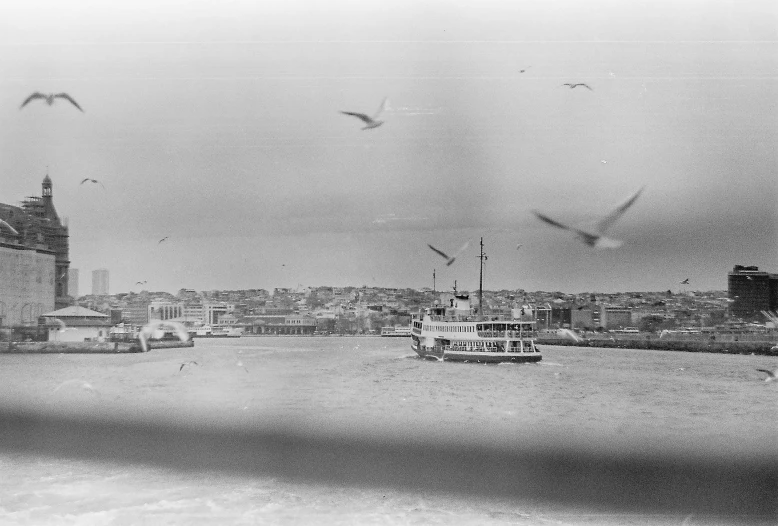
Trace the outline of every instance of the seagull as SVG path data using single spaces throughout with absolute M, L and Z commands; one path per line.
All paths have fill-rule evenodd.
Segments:
M 757 369 L 757 371 L 763 372 L 769 375 L 765 378 L 764 382 L 770 382 L 775 380 L 778 379 L 778 369 L 774 370 L 776 371 L 772 371 L 765 369 Z
M 621 246 L 623 242 L 619 240 L 609 238 L 604 235 L 608 228 L 623 215 L 626 211 L 637 199 L 643 190 L 641 187 L 637 192 L 630 197 L 622 204 L 595 225 L 595 232 L 586 231 L 568 226 L 560 223 L 538 212 L 533 210 L 533 213 L 541 220 L 553 226 L 563 229 L 573 231 L 586 244 L 597 249 L 606 248 L 617 248 Z
M 684 279 L 684 280 L 679 283 L 681 284 L 688 284 L 690 283 L 689 278 L 688 278 Z
M 445 265 L 450 266 L 455 260 L 469 245 L 469 240 L 458 250 L 454 256 L 450 256 L 429 244 L 428 245 L 431 249 L 449 261 Z
M 158 241 L 158 244 L 160 244 L 165 241 L 170 237 L 168 236 L 166 236 L 164 237 Z
M 89 383 L 81 380 L 75 379 L 71 379 L 63 382 L 54 389 L 51 393 L 55 393 L 64 387 L 76 384 L 80 388 L 100 398 L 100 392 Z
M 560 86 L 560 87 L 565 86 L 569 86 L 571 90 L 578 86 L 583 86 L 590 90 L 590 91 L 594 91 L 591 87 L 584 83 L 565 83 Z
M 4 227 L 9 230 L 12 234 L 17 235 L 19 235 L 19 232 L 15 229 L 8 223 L 0 218 L 0 226 Z
M 182 342 L 185 342 L 189 340 L 189 334 L 185 327 L 180 323 L 167 320 L 153 320 L 141 328 L 138 337 L 140 341 L 143 352 L 148 352 L 147 340 L 155 335 L 156 332 L 166 326 L 171 327 Z
M 387 107 L 388 98 L 384 98 L 382 103 L 373 117 L 368 116 L 362 113 L 358 113 L 352 112 L 341 111 L 342 114 L 353 116 L 358 118 L 363 121 L 367 125 L 361 130 L 376 128 L 382 125 L 385 122 L 378 119 L 381 114 Z
M 190 365 L 197 365 L 199 364 L 195 361 L 190 361 L 188 362 L 182 363 L 180 366 L 179 373 L 185 366 Z
M 518 244 L 516 247 L 517 250 L 521 248 L 523 245 L 524 244 Z
M 136 282 L 136 285 L 143 285 L 147 283 L 147 282 L 145 279 L 144 281 L 140 281 Z
M 84 111 L 74 99 L 66 93 L 50 94 L 47 95 L 39 92 L 36 92 L 32 94 L 21 104 L 20 109 L 21 109 L 31 101 L 37 99 L 44 99 L 49 106 L 53 105 L 55 98 L 62 98 L 70 102 L 83 113 Z
M 529 66 L 525 68 L 520 70 L 519 72 L 522 73 L 526 72 L 527 70 L 531 68 L 531 66 Z
M 105 187 L 103 183 L 102 182 L 92 178 L 85 178 L 81 181 L 80 185 L 82 185 L 86 182 L 92 182 L 90 183 L 100 184 L 105 190 Z

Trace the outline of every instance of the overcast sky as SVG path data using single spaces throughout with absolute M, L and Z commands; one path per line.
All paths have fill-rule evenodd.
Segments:
M 40 195 L 40 184 L 48 169 L 58 213 L 69 221 L 71 267 L 80 269 L 81 294 L 90 292 L 92 269 L 109 268 L 112 293 L 135 290 L 134 282 L 147 280 L 149 290 L 262 288 L 329 285 L 430 287 L 437 268 L 437 289 L 478 287 L 478 239 L 486 244 L 485 288 L 570 291 L 677 290 L 686 277 L 692 290 L 726 289 L 726 274 L 736 264 L 751 264 L 778 273 L 778 8 L 773 1 L 393 1 L 110 1 L 12 1 L 0 5 L 0 202 L 15 204 L 28 195 Z M 533 208 L 567 224 L 595 221 L 644 185 L 644 193 L 609 233 L 625 243 L 619 250 L 597 251 L 534 217 Z M 384 97 L 390 98 L 384 126 L 363 132 L 361 122 L 338 111 L 375 112 Z M 52 107 L 37 99 L 20 111 L 20 103 L 33 91 L 70 93 L 86 113 L 59 99 Z M 452 253 L 469 240 L 470 246 L 450 268 L 427 244 Z M 594 91 L 561 87 L 566 82 L 586 82 Z M 85 177 L 99 179 L 105 186 L 78 183 Z

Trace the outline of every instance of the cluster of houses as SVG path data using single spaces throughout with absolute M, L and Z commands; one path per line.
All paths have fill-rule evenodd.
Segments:
M 147 292 L 81 297 L 76 305 L 42 314 L 40 324 L 46 327 L 49 340 L 73 341 L 134 338 L 138 329 L 152 320 L 169 320 L 185 324 L 193 334 L 256 335 L 379 334 L 384 327 L 408 327 L 411 314 L 436 302 L 445 303 L 454 295 L 426 289 L 403 289 L 368 287 L 302 287 L 297 289 L 276 288 L 271 292 L 261 289 L 199 292 L 191 289 L 182 289 L 175 295 L 163 292 Z M 712 326 L 726 321 L 728 301 L 726 291 L 698 292 L 640 292 L 609 294 L 566 294 L 559 292 L 484 291 L 484 312 L 506 313 L 518 305 L 532 305 L 537 318 L 539 329 L 569 328 L 582 330 L 637 331 L 657 331 L 689 326 L 694 327 Z M 473 294 L 473 303 L 477 303 L 477 294 Z

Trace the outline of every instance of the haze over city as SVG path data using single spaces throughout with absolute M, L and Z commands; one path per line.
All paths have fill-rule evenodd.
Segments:
M 137 281 L 150 290 L 275 288 L 305 285 L 429 287 L 436 268 L 438 289 L 478 287 L 478 238 L 486 243 L 485 289 L 600 291 L 672 290 L 689 277 L 688 290 L 724 290 L 727 273 L 735 264 L 754 265 L 774 273 L 778 255 L 778 118 L 778 16 L 773 2 L 682 1 L 645 4 L 606 2 L 361 2 L 338 0 L 326 3 L 176 2 L 11 2 L 0 7 L 0 156 L 3 160 L 0 202 L 13 203 L 40 192 L 41 179 L 50 174 L 56 211 L 70 223 L 70 267 L 81 269 L 83 285 L 93 269 L 110 268 L 112 292 L 138 290 Z M 597 220 L 643 186 L 645 190 L 609 233 L 625 243 L 616 250 L 595 250 L 533 216 L 534 209 L 566 224 Z M 363 123 L 341 111 L 373 114 L 386 96 L 389 101 L 381 127 L 362 131 Z M 33 92 L 70 94 L 84 112 L 63 101 L 21 103 Z M 426 245 L 454 254 L 468 240 L 470 245 L 451 266 Z M 593 88 L 570 88 L 562 84 L 581 82 Z

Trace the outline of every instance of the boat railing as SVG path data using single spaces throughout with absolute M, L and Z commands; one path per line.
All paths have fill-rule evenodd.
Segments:
M 509 338 L 516 339 L 514 338 L 532 339 L 537 338 L 537 331 L 519 331 L 509 330 L 507 331 L 477 331 L 478 336 L 482 338 Z

